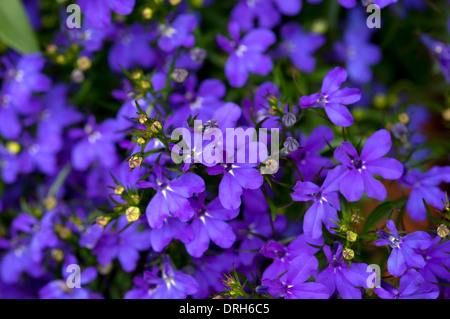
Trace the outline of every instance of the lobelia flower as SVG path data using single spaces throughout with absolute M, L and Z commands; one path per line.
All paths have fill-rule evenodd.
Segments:
M 424 250 L 418 252 L 422 254 L 425 261 L 425 266 L 417 271 L 427 282 L 438 283 L 440 279 L 444 280 L 448 282 L 450 279 L 450 272 L 446 269 L 450 269 L 450 258 L 448 258 L 448 254 L 450 251 L 450 241 L 447 241 L 440 243 L 441 237 L 437 235 L 430 244 L 428 248 Z
M 254 28 L 254 21 L 256 20 L 259 27 L 271 29 L 279 24 L 281 20 L 281 14 L 292 16 L 297 14 L 301 11 L 302 5 L 302 0 L 240 0 L 233 8 L 231 12 L 231 21 L 238 23 L 241 29 L 248 31 Z
M 224 208 L 231 210 L 239 208 L 241 204 L 241 196 L 243 192 L 243 189 L 257 189 L 261 187 L 264 179 L 256 167 L 259 163 L 250 163 L 250 161 L 243 163 L 237 163 L 240 157 L 246 159 L 246 154 L 254 154 L 258 153 L 258 157 L 257 161 L 264 161 L 267 157 L 267 149 L 264 144 L 257 142 L 250 142 L 239 148 L 233 164 L 226 164 L 231 162 L 228 158 L 225 164 L 220 164 L 211 167 L 207 167 L 206 171 L 210 175 L 216 175 L 223 174 L 223 177 L 219 185 L 219 199 Z
M 190 14 L 179 14 L 173 21 L 170 25 L 166 24 L 160 24 L 158 28 L 160 35 L 158 42 L 158 47 L 165 52 L 171 52 L 179 47 L 183 47 L 190 48 L 195 45 L 195 38 L 192 32 L 196 27 L 198 23 L 197 19 L 194 15 Z
M 218 198 L 214 199 L 206 205 L 204 204 L 205 197 L 205 193 L 201 193 L 197 201 L 191 199 L 191 206 L 195 211 L 195 216 L 191 224 L 194 235 L 192 241 L 186 244 L 185 243 L 186 249 L 191 256 L 196 257 L 200 257 L 208 248 L 211 241 L 221 248 L 228 248 L 232 246 L 236 239 L 236 237 L 231 226 L 226 223 L 225 221 L 233 219 L 239 215 L 239 209 L 229 210 L 224 208 Z
M 382 238 L 373 243 L 377 246 L 382 246 L 389 245 L 392 249 L 392 250 L 387 263 L 389 273 L 396 277 L 400 276 L 409 268 L 423 268 L 426 264 L 422 254 L 415 252 L 420 249 L 427 249 L 432 241 L 431 236 L 422 231 L 417 231 L 408 235 L 401 237 L 398 232 L 394 222 L 389 219 L 386 223 L 387 228 L 391 231 L 391 234 L 381 229 L 377 230 L 377 235 Z
M 68 279 L 69 275 L 74 274 L 72 271 L 72 273 L 67 271 L 69 265 L 73 264 L 78 265 L 76 258 L 72 255 L 70 255 L 65 258 L 64 263 L 62 268 L 63 280 L 54 280 L 50 282 L 44 286 L 39 290 L 39 297 L 42 299 L 89 299 L 96 298 L 99 294 L 93 294 L 89 288 L 83 287 L 76 287 L 70 288 L 67 284 Z M 79 273 L 79 279 L 81 285 L 86 285 L 96 279 L 97 275 L 97 271 L 95 267 L 92 266 L 85 269 Z
M 323 238 L 309 243 L 305 235 L 301 234 L 296 238 L 286 247 L 278 242 L 271 240 L 262 246 L 259 253 L 268 258 L 275 259 L 264 271 L 261 279 L 270 278 L 275 278 L 284 272 L 289 266 L 294 259 L 302 255 L 312 256 L 319 251 L 319 249 L 310 245 L 310 243 L 316 246 L 323 246 Z
M 372 176 L 372 174 L 380 175 L 386 179 L 397 179 L 401 177 L 403 172 L 403 165 L 395 159 L 383 157 L 390 149 L 392 144 L 390 134 L 387 130 L 381 129 L 373 134 L 366 142 L 359 156 L 354 147 L 348 142 L 342 142 L 341 146 L 337 147 L 334 153 L 334 158 L 341 163 L 338 167 L 342 175 L 339 187 L 340 191 L 348 201 L 356 201 L 360 199 L 365 189 L 367 196 L 383 201 L 387 196 L 387 192 L 383 184 Z
M 117 26 L 115 31 L 116 35 L 116 39 L 108 54 L 108 62 L 111 69 L 119 73 L 123 73 L 121 67 L 127 70 L 129 70 L 134 67 L 143 67 L 147 68 L 153 65 L 156 59 L 156 53 L 149 43 L 154 39 L 154 35 L 150 32 L 147 32 L 141 24 L 134 24 L 129 27 Z
M 19 174 L 21 170 L 21 167 L 18 155 L 17 154 L 19 150 L 14 150 L 9 147 L 9 148 L 1 143 L 0 144 L 0 167 L 2 179 L 3 183 L 10 184 L 15 183 Z
M 361 299 L 362 295 L 361 288 L 368 289 L 373 283 L 368 279 L 373 278 L 374 270 L 365 263 L 359 263 L 351 262 L 350 268 L 342 255 L 342 250 L 343 246 L 337 242 L 335 242 L 332 252 L 329 246 L 323 246 L 323 252 L 324 252 L 329 264 L 327 268 L 322 271 L 315 277 L 316 282 L 324 284 L 327 288 L 331 296 L 336 292 L 344 299 Z
M 58 171 L 56 152 L 58 151 L 53 143 L 54 140 L 58 139 L 62 139 L 62 137 L 55 137 L 48 139 L 44 136 L 39 136 L 37 140 L 25 133 L 23 138 L 20 141 L 22 145 L 23 149 L 19 156 L 20 168 L 22 173 L 28 174 L 32 172 L 36 169 L 48 175 L 53 175 Z M 62 134 L 60 130 L 59 134 Z
M 299 24 L 292 22 L 283 25 L 281 28 L 280 33 L 283 40 L 278 49 L 278 53 L 282 56 L 288 56 L 296 68 L 306 73 L 310 73 L 315 70 L 316 60 L 313 55 L 326 41 L 325 36 L 317 34 L 304 32 Z
M 186 92 L 182 93 L 172 93 L 169 98 L 169 100 L 173 105 L 178 107 L 174 112 L 172 125 L 176 127 L 188 119 L 189 115 L 193 118 L 198 114 L 197 119 L 205 122 L 211 119 L 217 119 L 212 116 L 218 108 L 224 104 L 222 100 L 226 92 L 226 88 L 222 81 L 215 79 L 206 79 L 199 84 L 197 91 L 195 88 L 197 85 L 197 78 L 194 76 L 190 76 L 185 83 Z
M 340 67 L 337 67 L 327 73 L 323 81 L 321 92 L 313 94 L 309 96 L 304 96 L 300 98 L 300 106 L 303 108 L 310 108 L 323 107 L 329 118 L 335 125 L 346 127 L 351 125 L 354 120 L 349 110 L 343 104 L 351 104 L 360 100 L 361 96 L 359 89 L 353 88 L 346 88 L 340 89 L 341 84 L 347 79 L 347 71 Z
M 440 41 L 436 40 L 429 36 L 424 34 L 419 37 L 422 42 L 437 59 L 441 70 L 447 83 L 450 83 L 450 45 L 447 45 Z
M 304 253 L 296 257 L 284 271 L 288 270 L 284 275 L 279 278 L 268 279 L 270 278 L 262 279 L 262 286 L 268 286 L 268 291 L 274 298 L 278 298 L 282 297 L 286 299 L 326 299 L 330 296 L 327 287 L 322 284 L 314 282 L 306 282 L 317 269 L 319 264 L 316 258 L 312 255 Z
M 430 205 L 438 209 L 443 209 L 444 205 L 443 201 L 446 197 L 444 191 L 438 187 L 442 183 L 450 183 L 450 166 L 435 166 L 425 173 L 418 170 L 412 170 L 408 171 L 401 181 L 405 186 L 412 188 L 406 206 L 406 210 L 413 220 L 418 221 L 423 221 L 428 217 L 423 202 L 423 198 Z
M 337 213 L 337 210 L 340 210 L 340 203 L 338 190 L 341 173 L 339 166 L 328 173 L 321 187 L 318 186 L 311 182 L 300 182 L 299 180 L 293 189 L 295 191 L 290 195 L 294 201 L 313 201 L 313 203 L 305 214 L 303 224 L 303 230 L 308 239 L 319 239 L 322 235 L 322 223 L 331 231 L 331 228 L 336 226 L 335 222 L 339 221 Z
M 194 211 L 190 205 L 188 198 L 192 197 L 194 193 L 202 193 L 205 189 L 205 183 L 201 177 L 193 173 L 188 172 L 175 179 L 170 180 L 163 175 L 159 166 L 155 166 L 154 170 L 156 174 L 155 182 L 147 182 L 141 181 L 136 184 L 142 188 L 152 188 L 158 191 L 152 198 L 146 209 L 146 213 L 147 219 L 151 228 L 159 228 L 163 226 L 164 220 L 170 216 L 178 217 L 183 223 L 191 220 L 194 215 Z
M 228 26 L 228 30 L 232 40 L 231 41 L 219 34 L 216 39 L 219 46 L 230 55 L 225 65 L 225 74 L 231 86 L 236 87 L 242 87 L 247 81 L 250 72 L 261 75 L 268 75 L 272 69 L 273 64 L 269 56 L 263 53 L 276 41 L 276 37 L 272 30 L 260 28 L 251 30 L 240 40 L 240 30 L 239 25 L 235 22 L 231 22 Z
M 330 144 L 334 137 L 333 131 L 328 127 L 319 125 L 311 132 L 308 138 L 302 134 L 299 139 L 300 143 L 300 148 L 287 156 L 288 158 L 292 158 L 295 162 L 301 173 L 304 180 L 307 181 L 313 181 L 322 167 L 328 168 L 334 166 L 333 162 L 328 158 L 320 156 L 319 153 L 326 145 Z M 321 176 L 325 173 L 324 171 Z
M 198 290 L 198 284 L 193 277 L 173 268 L 170 260 L 167 256 L 163 256 L 162 268 L 160 278 L 155 272 L 145 271 L 143 280 L 134 281 L 139 285 L 125 295 L 125 299 L 186 299 L 188 295 L 194 295 Z
M 3 85 L 0 94 L 0 135 L 7 139 L 17 139 L 21 133 L 22 127 L 18 112 L 11 101 L 11 96 L 6 93 L 5 85 Z
M 103 29 L 109 26 L 111 22 L 111 10 L 121 15 L 128 15 L 132 12 L 135 5 L 135 0 L 77 0 L 86 19 L 91 26 L 97 29 Z
M 10 102 L 15 105 L 20 109 L 30 109 L 29 103 L 33 92 L 44 92 L 50 90 L 52 82 L 49 77 L 42 73 L 45 64 L 45 60 L 41 53 L 32 53 L 21 56 L 16 65 L 14 67 L 5 56 L 1 59 L 7 69 L 2 76 L 7 84 L 7 90 L 3 93 L 10 97 Z
M 427 282 L 415 269 L 410 269 L 403 274 L 400 279 L 400 284 L 398 289 L 384 282 L 381 283 L 381 287 L 374 288 L 374 292 L 382 299 L 437 299 L 439 295 L 439 288 L 437 285 Z
M 118 218 L 117 223 L 110 222 L 106 227 L 93 250 L 92 253 L 97 256 L 98 263 L 101 265 L 108 265 L 117 257 L 122 267 L 125 272 L 131 272 L 135 270 L 138 261 L 140 257 L 139 252 L 147 250 L 150 248 L 150 235 L 149 230 L 137 231 L 140 222 L 134 222 L 129 226 L 127 228 L 128 221 L 125 215 L 123 215 Z
M 250 265 L 259 254 L 256 252 L 251 252 L 251 250 L 260 250 L 265 243 L 264 238 L 272 238 L 273 234 L 270 221 L 271 215 L 269 214 L 268 207 L 262 211 L 259 209 L 268 204 L 260 190 L 254 191 L 245 189 L 243 197 L 244 203 L 243 220 L 234 220 L 230 222 L 237 237 L 237 241 L 240 241 L 239 248 L 240 251 L 238 255 L 243 265 Z M 286 229 L 287 221 L 284 215 L 277 214 L 273 223 L 276 235 Z
M 150 235 L 150 239 L 151 245 L 154 251 L 160 252 L 170 243 L 172 239 L 177 239 L 181 241 L 186 245 L 193 240 L 195 235 L 193 226 L 184 222 L 180 221 L 177 217 L 168 217 L 163 221 L 163 225 L 159 228 L 152 229 Z
M 81 140 L 73 147 L 71 156 L 73 167 L 77 170 L 84 171 L 97 159 L 104 168 L 112 168 L 117 163 L 116 142 L 121 139 L 121 134 L 118 134 L 117 129 L 117 121 L 114 119 L 108 119 L 100 124 L 95 124 L 95 119 L 92 115 L 88 120 L 84 128 L 85 129 L 77 128 L 71 129 L 68 135 L 72 138 L 81 138 Z
M 187 70 L 198 71 L 202 66 L 207 54 L 206 50 L 202 48 L 197 47 L 193 47 L 188 50 L 184 50 L 180 53 L 175 62 L 175 68 L 182 68 Z
M 361 25 L 366 24 L 366 17 L 363 11 L 358 8 L 356 8 L 349 11 L 349 15 L 346 29 L 344 33 L 342 41 L 335 42 L 334 49 L 336 55 L 340 61 L 345 62 L 345 66 L 351 81 L 356 84 L 365 84 L 372 80 L 372 73 L 371 66 L 375 65 L 381 61 L 381 51 L 376 45 L 369 42 L 373 30 L 368 28 L 361 28 Z

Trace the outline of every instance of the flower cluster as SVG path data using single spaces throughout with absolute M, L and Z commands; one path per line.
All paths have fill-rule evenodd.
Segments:
M 26 0 L 23 13 L 6 12 L 18 26 L 0 32 L 0 298 L 114 298 L 143 299 L 226 298 L 343 299 L 450 298 L 450 240 L 450 204 L 446 190 L 450 181 L 450 167 L 448 153 L 450 57 L 447 28 L 431 27 L 421 16 L 438 20 L 434 5 L 419 1 L 296 0 L 181 1 L 75 0 L 83 19 L 73 18 L 82 25 L 71 28 L 64 1 Z M 368 28 L 366 2 L 388 16 L 381 29 Z M 398 27 L 404 21 L 416 23 L 419 31 Z M 29 34 L 10 34 L 20 29 Z M 438 3 L 448 8 L 447 0 Z

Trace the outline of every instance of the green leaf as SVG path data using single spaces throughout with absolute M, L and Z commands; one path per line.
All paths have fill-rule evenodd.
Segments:
M 37 39 L 28 19 L 28 17 L 20 0 L 9 0 L 7 1 L 0 1 L 0 39 L 9 47 L 23 54 L 26 54 L 34 52 L 39 52 L 39 47 Z
M 364 228 L 363 233 L 367 233 L 370 230 L 376 227 L 376 226 L 380 221 L 388 219 L 388 218 L 392 213 L 393 209 L 397 207 L 396 206 L 395 204 L 391 202 L 384 202 L 375 208 L 372 212 L 368 217 L 365 224 Z
M 441 223 L 443 222 L 432 215 L 428 205 L 424 198 L 422 198 L 423 203 L 428 217 L 431 220 L 437 223 Z

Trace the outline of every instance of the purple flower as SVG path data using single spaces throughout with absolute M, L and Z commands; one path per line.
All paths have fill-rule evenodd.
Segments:
M 279 278 L 274 278 L 272 279 L 266 278 L 262 280 L 262 286 L 268 286 L 268 290 L 271 295 L 276 298 L 282 297 L 286 299 L 326 299 L 330 296 L 327 287 L 323 284 L 312 282 L 305 282 L 318 268 L 318 260 L 313 256 L 305 253 L 300 255 L 291 262 L 285 274 Z
M 31 53 L 21 57 L 15 66 L 11 65 L 5 57 L 1 60 L 7 68 L 3 77 L 5 78 L 7 86 L 4 94 L 9 95 L 11 103 L 15 104 L 19 108 L 29 108 L 28 104 L 30 101 L 33 92 L 44 92 L 50 89 L 51 85 L 51 79 L 40 71 L 44 68 L 45 60 L 41 53 Z
M 134 67 L 143 67 L 147 68 L 153 65 L 156 58 L 156 55 L 150 44 L 154 37 L 153 35 L 145 30 L 141 24 L 134 24 L 126 29 L 123 27 L 118 26 L 116 31 L 117 35 L 117 39 L 108 54 L 108 62 L 112 70 L 120 73 L 122 72 L 121 67 L 127 70 L 129 70 Z
M 336 67 L 325 76 L 322 86 L 321 93 L 316 93 L 309 96 L 304 96 L 300 98 L 300 105 L 302 108 L 319 107 L 323 107 L 331 121 L 336 125 L 345 127 L 350 126 L 353 122 L 353 118 L 350 112 L 343 104 L 351 104 L 360 100 L 361 96 L 359 89 L 353 88 L 347 88 L 339 89 L 341 85 L 347 78 L 347 71 L 340 67 Z
M 427 217 L 426 211 L 423 202 L 423 198 L 430 205 L 438 209 L 443 209 L 445 204 L 441 201 L 446 198 L 444 191 L 438 187 L 442 183 L 450 183 L 450 166 L 441 167 L 439 166 L 435 166 L 425 173 L 418 170 L 414 170 L 408 171 L 406 175 L 402 179 L 402 183 L 411 188 L 411 192 L 406 205 L 406 210 L 413 220 L 418 221 L 424 221 Z
M 62 271 L 63 276 L 63 280 L 54 280 L 50 282 L 43 287 L 39 291 L 39 297 L 42 299 L 91 299 L 95 297 L 89 288 L 83 287 L 79 287 L 69 288 L 67 284 L 68 276 L 74 274 L 66 271 L 68 266 L 71 264 L 78 264 L 77 259 L 72 255 L 70 255 L 65 258 Z M 85 269 L 79 273 L 80 283 L 82 285 L 87 285 L 97 277 L 97 273 L 96 268 L 91 266 Z
M 211 240 L 218 246 L 222 248 L 228 248 L 232 246 L 236 239 L 236 237 L 232 229 L 233 228 L 224 221 L 234 219 L 239 213 L 239 209 L 229 210 L 224 208 L 218 198 L 216 198 L 206 205 L 204 203 L 205 195 L 203 192 L 199 197 L 198 201 L 191 200 L 191 206 L 195 211 L 195 216 L 191 224 L 194 236 L 193 240 L 185 245 L 189 254 L 194 257 L 200 257 L 208 248 Z
M 427 282 L 415 269 L 410 269 L 404 273 L 400 279 L 400 284 L 398 289 L 395 288 L 383 282 L 381 287 L 374 288 L 374 293 L 376 293 L 380 298 L 385 299 L 437 299 L 439 295 L 439 289 L 437 285 Z
M 143 280 L 135 280 L 136 287 L 126 294 L 125 299 L 185 299 L 189 295 L 195 294 L 198 290 L 198 285 L 196 281 L 193 277 L 182 272 L 174 269 L 169 258 L 163 257 L 161 276 L 158 276 L 155 272 L 145 271 Z
M 329 264 L 327 268 L 322 271 L 315 277 L 316 282 L 324 284 L 328 289 L 331 296 L 336 290 L 343 299 L 361 299 L 362 295 L 361 288 L 367 289 L 372 284 L 369 279 L 373 276 L 373 269 L 366 264 L 352 262 L 350 266 L 344 261 L 342 254 L 342 245 L 335 243 L 332 252 L 329 246 L 324 246 L 323 250 L 327 259 Z
M 188 119 L 189 115 L 194 116 L 198 115 L 197 119 L 205 122 L 213 118 L 214 113 L 223 103 L 222 99 L 225 95 L 226 91 L 225 85 L 219 79 L 206 79 L 200 83 L 197 90 L 194 89 L 197 85 L 197 80 L 195 76 L 190 76 L 185 83 L 186 92 L 182 93 L 174 93 L 170 95 L 170 102 L 174 105 L 179 107 L 174 112 L 173 125 L 177 127 L 182 123 Z
M 163 220 L 163 225 L 159 228 L 152 229 L 150 235 L 151 246 L 156 252 L 160 252 L 170 243 L 172 239 L 177 239 L 181 241 L 186 244 L 190 243 L 194 238 L 194 232 L 192 226 L 179 220 L 178 218 L 174 217 L 169 217 Z
M 337 213 L 337 210 L 340 210 L 340 202 L 338 192 L 337 192 L 341 175 L 340 168 L 336 168 L 329 172 L 321 187 L 318 186 L 311 182 L 297 182 L 291 195 L 294 201 L 313 201 L 313 203 L 305 214 L 303 224 L 303 230 L 307 238 L 314 239 L 321 237 L 322 233 L 322 222 L 331 232 L 331 228 L 336 226 L 335 222 L 339 221 Z
M 261 75 L 268 75 L 272 68 L 272 59 L 263 53 L 277 40 L 275 34 L 270 30 L 261 28 L 251 30 L 241 41 L 240 36 L 240 29 L 237 23 L 232 22 L 227 26 L 232 40 L 230 41 L 222 35 L 217 35 L 217 42 L 222 49 L 230 54 L 225 66 L 225 74 L 232 87 L 242 87 L 247 81 L 249 73 L 253 73 Z
M 179 47 L 185 47 L 189 48 L 193 47 L 195 43 L 195 39 L 192 33 L 196 27 L 198 22 L 195 16 L 190 14 L 179 14 L 171 24 L 160 24 L 158 28 L 160 35 L 158 42 L 159 48 L 165 52 L 170 52 Z
M 282 26 L 280 31 L 283 41 L 278 48 L 279 52 L 282 56 L 289 56 L 295 67 L 304 72 L 309 73 L 314 71 L 316 64 L 316 60 L 312 55 L 327 41 L 323 35 L 303 32 L 301 27 L 298 23 L 291 22 Z
M 450 45 L 447 45 L 440 41 L 436 40 L 425 34 L 421 35 L 421 40 L 427 47 L 434 56 L 438 59 L 439 65 L 447 83 L 450 83 Z
M 357 84 L 364 84 L 369 82 L 372 78 L 371 66 L 372 66 L 380 62 L 381 58 L 381 51 L 376 45 L 369 42 L 372 30 L 368 28 L 362 28 L 360 27 L 366 23 L 366 17 L 363 11 L 358 8 L 350 10 L 349 22 L 343 36 L 343 40 L 339 42 L 335 42 L 334 49 L 338 57 L 341 61 L 345 61 L 345 66 L 348 71 L 350 80 Z
M 82 171 L 86 170 L 95 160 L 99 161 L 103 167 L 112 168 L 117 162 L 117 156 L 115 143 L 120 139 L 121 135 L 117 133 L 117 121 L 114 119 L 108 119 L 100 124 L 96 124 L 94 117 L 90 117 L 87 122 L 84 129 L 76 128 L 69 131 L 69 136 L 73 138 L 82 138 L 72 149 L 72 163 L 75 169 Z
M 213 167 L 208 167 L 206 172 L 210 175 L 216 175 L 223 174 L 223 177 L 219 185 L 219 199 L 224 208 L 230 210 L 234 210 L 240 207 L 241 203 L 241 196 L 243 192 L 243 189 L 259 189 L 263 183 L 263 178 L 259 171 L 256 169 L 247 165 L 231 164 L 221 164 Z
M 423 268 L 426 264 L 422 255 L 415 251 L 419 249 L 427 249 L 432 241 L 431 236 L 422 231 L 417 231 L 408 235 L 401 237 L 398 232 L 394 222 L 391 219 L 386 222 L 387 227 L 391 232 L 391 234 L 381 229 L 377 230 L 377 235 L 382 238 L 373 243 L 377 246 L 389 245 L 393 249 L 388 260 L 388 270 L 390 274 L 396 277 L 400 276 L 409 268 Z
M 105 28 L 109 26 L 111 22 L 111 10 L 121 15 L 128 15 L 132 12 L 135 5 L 135 0 L 77 0 L 87 20 L 91 26 L 97 29 L 101 29 Z
M 381 129 L 373 134 L 366 142 L 359 156 L 355 148 L 348 142 L 344 142 L 335 150 L 334 155 L 335 159 L 342 164 L 338 166 L 341 173 L 340 191 L 348 201 L 356 201 L 360 199 L 365 189 L 367 196 L 383 201 L 387 195 L 386 189 L 382 183 L 374 178 L 372 174 L 380 175 L 386 179 L 397 179 L 401 177 L 403 172 L 403 165 L 395 159 L 382 157 L 390 150 L 392 144 L 390 134 L 387 130 Z
M 301 255 L 313 256 L 320 249 L 312 247 L 303 233 L 296 238 L 286 247 L 278 242 L 271 240 L 260 249 L 260 253 L 265 257 L 275 259 L 264 271 L 262 278 L 274 278 L 280 275 L 288 268 L 292 261 Z M 323 238 L 310 243 L 318 246 L 323 245 Z
M 170 180 L 162 174 L 157 165 L 155 168 L 156 177 L 155 182 L 138 182 L 137 186 L 144 188 L 152 188 L 158 191 L 152 198 L 146 209 L 147 219 L 151 228 L 159 228 L 163 226 L 164 220 L 170 216 L 178 217 L 182 222 L 186 222 L 192 219 L 194 215 L 194 211 L 190 205 L 188 198 L 192 197 L 194 193 L 202 193 L 205 189 L 205 183 L 201 177 L 193 173 L 188 172 L 175 179 Z
M 300 148 L 297 150 L 289 154 L 288 157 L 294 159 L 305 181 L 312 181 L 316 176 L 322 167 L 331 167 L 335 164 L 329 159 L 318 154 L 327 144 L 331 143 L 334 137 L 333 131 L 328 126 L 318 126 L 310 133 L 309 138 L 302 135 L 299 140 L 300 142 Z
M 138 252 L 148 250 L 150 246 L 150 235 L 148 230 L 137 231 L 140 222 L 135 222 L 127 227 L 128 222 L 125 216 L 123 214 L 118 220 L 116 225 L 117 229 L 112 231 L 113 223 L 109 223 L 104 231 L 97 244 L 92 251 L 97 257 L 97 259 L 100 265 L 108 265 L 117 257 L 125 272 L 130 272 L 135 270 L 140 256 Z
M 11 184 L 16 182 L 18 175 L 21 170 L 21 164 L 17 155 L 2 144 L 0 142 L 0 166 L 2 181 L 7 184 Z
M 450 280 L 450 272 L 446 269 L 450 269 L 450 260 L 449 256 L 450 248 L 450 241 L 445 241 L 440 244 L 441 236 L 436 236 L 430 244 L 428 248 L 425 250 L 418 251 L 423 255 L 425 262 L 425 266 L 419 269 L 418 271 L 426 281 L 436 283 L 438 282 L 438 278 L 448 281 Z

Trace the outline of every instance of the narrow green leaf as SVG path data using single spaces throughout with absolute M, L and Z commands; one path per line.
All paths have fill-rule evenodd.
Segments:
M 20 0 L 10 0 L 6 1 L 0 1 L 0 39 L 9 47 L 23 54 L 26 54 L 35 52 L 39 52 L 39 46 L 34 31 L 31 26 L 23 5 Z
M 396 206 L 394 203 L 390 202 L 384 202 L 375 208 L 372 212 L 368 217 L 365 224 L 364 228 L 363 233 L 367 233 L 370 230 L 376 227 L 376 226 L 380 221 L 388 219 L 388 217 L 392 214 L 393 210 Z

